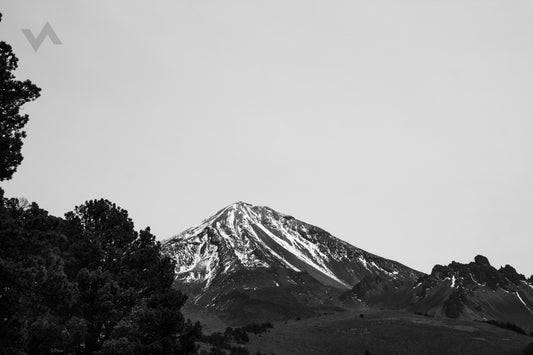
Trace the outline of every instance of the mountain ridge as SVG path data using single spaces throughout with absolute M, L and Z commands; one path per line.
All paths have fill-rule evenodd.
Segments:
M 206 308 L 227 309 L 232 301 L 227 300 L 229 294 L 233 300 L 240 298 L 261 298 L 260 292 L 271 292 L 270 288 L 276 288 L 278 293 L 286 293 L 287 298 L 295 297 L 293 306 L 315 302 L 300 300 L 309 298 L 306 293 L 313 294 L 329 306 L 337 306 L 333 294 L 339 294 L 351 288 L 367 275 L 378 275 L 392 279 L 413 281 L 423 274 L 400 263 L 376 255 L 356 247 L 334 236 L 322 229 L 265 206 L 256 206 L 240 201 L 223 208 L 197 225 L 165 241 L 163 249 L 177 261 L 177 281 L 190 292 L 193 304 Z
M 453 261 L 447 265 L 435 265 L 430 274 L 421 276 L 414 284 L 405 283 L 384 279 L 379 276 L 366 277 L 351 290 L 344 293 L 341 298 L 348 301 L 354 299 L 361 300 L 370 305 L 398 309 L 403 309 L 433 317 L 442 317 L 481 321 L 496 321 L 515 324 L 533 332 L 533 278 L 528 279 L 509 265 L 497 269 L 491 265 L 487 258 L 478 254 L 471 263 L 460 263 Z
M 485 256 L 477 255 L 471 263 L 450 262 L 447 266 L 436 264 L 428 275 L 395 261 L 378 256 L 350 244 L 320 228 L 265 206 L 255 206 L 240 200 L 221 209 L 200 223 L 163 242 L 163 250 L 176 261 L 177 282 L 190 296 L 189 305 L 211 311 L 220 312 L 243 319 L 280 319 L 316 314 L 324 311 L 373 307 L 405 310 L 433 316 L 475 320 L 496 320 L 515 323 L 531 329 L 533 324 L 533 276 L 528 279 L 509 265 L 495 269 Z

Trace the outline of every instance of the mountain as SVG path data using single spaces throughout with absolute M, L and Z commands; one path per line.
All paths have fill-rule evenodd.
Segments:
M 337 297 L 367 277 L 378 276 L 384 279 L 413 283 L 423 274 L 394 261 L 377 256 L 342 241 L 324 230 L 267 207 L 238 202 L 224 208 L 199 224 L 164 242 L 163 249 L 177 261 L 177 282 L 188 292 L 192 304 L 202 308 L 226 313 L 235 317 L 280 318 L 309 314 L 342 306 L 344 302 Z
M 372 254 L 338 239 L 324 230 L 267 207 L 238 202 L 224 208 L 195 226 L 163 242 L 164 251 L 176 261 L 177 283 L 189 296 L 189 306 L 199 310 L 220 314 L 237 321 L 276 320 L 321 314 L 333 310 L 374 307 L 405 310 L 435 317 L 444 317 L 468 320 L 495 320 L 514 324 L 533 331 L 533 277 L 527 279 L 509 265 L 495 269 L 485 257 L 478 255 L 473 262 L 465 264 L 453 262 L 446 266 L 436 264 L 429 276 L 394 261 Z
M 347 299 L 360 299 L 371 305 L 406 309 L 431 316 L 484 321 L 495 320 L 499 322 L 511 323 L 533 331 L 533 276 L 529 280 L 509 265 L 497 269 L 491 265 L 486 257 L 479 255 L 471 262 L 466 264 L 453 262 L 446 266 L 440 265 L 434 265 L 431 274 L 421 276 L 415 284 L 382 278 L 378 275 L 365 278 L 351 290 L 347 292 L 341 297 Z
M 453 318 L 459 318 L 479 320 L 496 320 L 513 323 L 529 328 L 533 330 L 533 283 L 509 265 L 497 269 L 491 265 L 486 257 L 478 255 L 473 262 L 466 264 L 453 262 L 446 266 L 436 265 L 432 270 L 431 274 L 420 278 L 414 288 L 414 294 L 416 298 L 415 309 L 421 312 L 437 315 L 442 315 Z

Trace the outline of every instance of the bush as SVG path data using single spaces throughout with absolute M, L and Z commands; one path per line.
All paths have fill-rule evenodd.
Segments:
M 217 355 L 226 353 L 221 349 L 230 350 L 230 354 L 243 355 L 248 354 L 248 350 L 240 346 L 233 346 L 232 343 L 245 344 L 249 342 L 249 337 L 248 333 L 257 334 L 265 332 L 269 329 L 273 328 L 273 324 L 269 322 L 266 322 L 261 324 L 249 324 L 239 328 L 227 327 L 223 333 L 215 332 L 208 335 L 201 335 L 200 341 L 213 345 L 211 349 L 211 354 Z
M 226 335 L 219 332 L 215 332 L 208 335 L 202 335 L 200 339 L 200 341 L 207 343 L 214 346 L 229 349 L 228 339 Z
M 264 322 L 266 323 L 258 324 L 250 324 L 243 327 L 242 328 L 245 332 L 256 334 L 260 334 L 267 331 L 267 329 L 273 328 L 273 327 L 272 323 L 268 322 Z
M 226 337 L 231 339 L 232 338 L 236 343 L 243 344 L 248 343 L 249 339 L 249 337 L 245 330 L 242 328 L 233 328 L 230 327 L 226 328 L 225 333 L 224 333 Z

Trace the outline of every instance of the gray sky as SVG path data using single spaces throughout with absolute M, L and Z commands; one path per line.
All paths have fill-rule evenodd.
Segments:
M 148 1 L 2 0 L 0 38 L 11 43 L 20 60 L 19 78 L 29 78 L 43 88 L 42 97 L 24 110 L 31 116 L 23 152 L 25 159 L 12 181 L 3 184 L 9 196 L 24 196 L 59 216 L 88 199 L 105 197 L 128 209 L 138 228 L 150 225 L 159 239 L 176 234 L 228 204 L 239 200 L 271 207 L 321 227 L 356 246 L 429 273 L 434 263 L 467 262 L 479 253 L 487 256 L 494 266 L 509 263 L 527 275 L 533 274 L 533 101 L 533 2 L 524 0 L 428 1 L 276 1 Z M 53 45 L 48 38 L 35 53 L 20 29 L 30 28 L 36 36 L 48 20 L 64 45 Z

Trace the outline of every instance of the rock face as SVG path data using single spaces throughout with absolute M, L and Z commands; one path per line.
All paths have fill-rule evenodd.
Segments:
M 377 256 L 355 247 L 335 237 L 321 229 L 269 208 L 238 202 L 221 210 L 198 225 L 164 242 L 164 250 L 177 261 L 177 282 L 188 291 L 193 304 L 200 307 L 225 312 L 242 314 L 248 312 L 271 312 L 276 316 L 301 314 L 325 307 L 336 307 L 339 303 L 337 296 L 355 285 L 365 277 L 374 276 L 412 283 L 423 274 L 396 262 Z
M 429 275 L 421 276 L 414 285 L 396 280 L 389 280 L 374 276 L 363 280 L 352 289 L 342 296 L 346 299 L 355 298 L 360 299 L 370 304 L 398 308 L 402 308 L 432 316 L 478 320 L 494 320 L 516 324 L 527 329 L 533 330 L 533 283 L 509 265 L 497 269 L 492 266 L 486 257 L 478 255 L 468 264 L 453 262 L 446 266 L 436 264 Z
M 416 301 L 415 308 L 422 312 L 456 318 L 465 318 L 483 320 L 496 320 L 514 323 L 533 329 L 533 284 L 509 265 L 497 269 L 490 265 L 486 257 L 479 255 L 472 262 L 465 264 L 453 262 L 446 266 L 436 265 L 430 275 L 424 276 L 419 279 L 414 291 Z
M 452 281 L 451 287 L 457 288 L 461 287 L 471 289 L 479 288 L 477 286 L 486 287 L 492 290 L 502 289 L 508 291 L 513 291 L 523 283 L 527 283 L 524 275 L 517 273 L 515 269 L 509 265 L 502 267 L 498 270 L 491 265 L 486 257 L 479 255 L 474 258 L 474 262 L 468 264 L 464 264 L 453 262 L 447 266 L 437 265 L 434 266 L 430 275 L 423 277 L 420 281 L 430 283 L 448 279 Z

